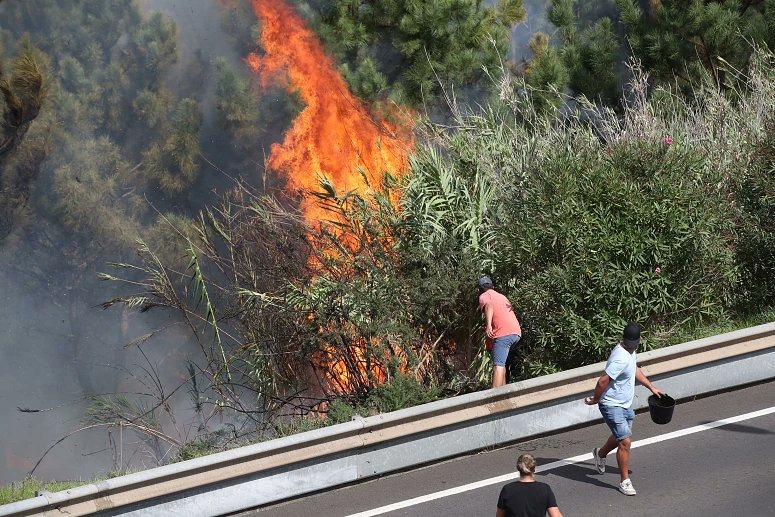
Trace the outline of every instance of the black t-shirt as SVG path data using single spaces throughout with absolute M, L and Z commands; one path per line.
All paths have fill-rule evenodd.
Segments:
M 550 487 L 546 483 L 538 482 L 527 482 L 515 481 L 504 486 L 501 491 L 498 501 L 497 508 L 506 510 L 506 517 L 545 517 L 548 508 L 557 506 L 555 497 Z

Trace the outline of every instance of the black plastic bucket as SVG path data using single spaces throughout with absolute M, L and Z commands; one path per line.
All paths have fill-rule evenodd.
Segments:
M 671 397 L 663 393 L 660 398 L 655 395 L 649 396 L 648 401 L 649 408 L 652 421 L 657 424 L 666 424 L 671 421 L 675 405 L 675 400 Z

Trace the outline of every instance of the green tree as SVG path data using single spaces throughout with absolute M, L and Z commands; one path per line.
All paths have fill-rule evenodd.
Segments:
M 223 58 L 216 58 L 215 63 L 216 93 L 216 106 L 222 127 L 238 142 L 242 149 L 253 145 L 258 138 L 259 132 L 259 98 L 248 77 L 240 74 Z
M 146 84 L 157 85 L 163 71 L 171 64 L 177 60 L 177 26 L 174 21 L 157 12 L 141 23 L 135 32 L 132 39 L 138 66 L 142 71 L 150 74 L 150 78 Z
M 569 73 L 562 56 L 562 50 L 550 46 L 549 37 L 543 33 L 536 33 L 531 40 L 529 44 L 533 57 L 524 70 L 525 82 L 525 87 L 532 91 L 532 104 L 537 112 L 541 114 L 553 114 L 564 102 L 564 90 L 569 80 Z
M 314 20 L 329 50 L 343 66 L 345 75 L 356 93 L 370 101 L 385 95 L 414 104 L 433 99 L 437 95 L 440 82 L 458 87 L 474 84 L 483 77 L 482 67 L 496 68 L 500 63 L 499 58 L 508 54 L 509 29 L 516 23 L 524 19 L 525 13 L 521 0 L 501 0 L 493 7 L 484 6 L 482 0 L 369 0 L 365 1 L 337 0 L 322 10 L 322 16 Z M 312 10 L 308 2 L 303 11 L 309 14 Z
M 565 67 L 568 71 L 568 85 L 575 95 L 583 95 L 595 102 L 599 102 L 611 106 L 617 105 L 621 96 L 619 82 L 619 59 L 620 44 L 611 19 L 604 15 L 592 23 L 587 23 L 588 17 L 596 15 L 596 11 L 588 12 L 590 2 L 577 2 L 573 0 L 552 0 L 548 13 L 549 20 L 559 28 L 562 42 L 559 51 Z M 566 86 L 561 83 L 555 83 L 554 88 L 561 90 Z M 543 70 L 540 61 L 536 70 Z
M 181 100 L 178 104 L 168 131 L 162 142 L 154 143 L 143 153 L 144 169 L 149 178 L 156 182 L 166 191 L 172 193 L 180 193 L 192 184 L 197 175 L 200 150 L 199 144 L 201 125 L 201 115 L 198 104 L 195 100 L 187 98 Z
M 345 64 L 340 67 L 343 75 L 347 81 L 354 89 L 356 94 L 365 99 L 375 99 L 388 88 L 388 80 L 379 70 L 376 62 L 369 54 L 355 59 L 358 67 L 351 71 L 349 64 Z M 366 54 L 365 50 L 361 49 L 359 54 Z
M 752 45 L 763 45 L 772 48 L 775 43 L 775 2 L 771 0 L 748 1 L 666 0 L 651 3 L 648 11 L 644 11 L 636 0 L 616 0 L 627 35 L 627 40 L 634 54 L 642 60 L 647 70 L 660 80 L 671 81 L 677 77 L 686 84 L 700 77 L 703 70 L 707 70 L 720 87 L 729 88 L 736 79 L 730 71 L 744 69 L 751 55 Z
M 174 95 L 166 88 L 153 89 L 144 89 L 138 92 L 132 104 L 134 111 L 145 125 L 148 129 L 161 129 L 166 122 L 170 112 L 175 103 Z
M 69 91 L 76 91 L 87 87 L 89 83 L 85 70 L 81 63 L 71 55 L 66 55 L 60 62 L 59 80 L 62 87 Z
M 98 89 L 101 101 L 104 125 L 113 134 L 121 133 L 126 130 L 125 114 L 130 111 L 130 86 L 121 66 L 117 63 L 112 63 L 95 74 L 95 80 L 100 85 Z
M 83 142 L 57 158 L 60 165 L 53 172 L 53 192 L 55 196 L 56 214 L 66 227 L 76 230 L 79 237 L 87 240 L 88 244 L 113 252 L 133 246 L 140 235 L 140 225 L 134 215 L 140 200 L 133 194 L 125 195 L 132 178 L 129 165 L 124 160 L 118 147 L 106 137 Z
M 631 53 L 639 59 L 654 81 L 661 83 L 678 81 L 690 92 L 695 82 L 708 74 L 716 84 L 725 89 L 730 88 L 748 64 L 752 49 L 758 45 L 771 49 L 775 43 L 775 0 L 760 0 L 751 2 L 696 0 L 665 0 L 646 2 L 635 0 L 596 1 L 552 0 L 548 10 L 548 18 L 558 29 L 559 40 L 558 49 L 569 75 L 567 85 L 575 95 L 583 95 L 593 101 L 620 109 L 621 90 L 627 73 L 623 58 Z M 540 62 L 533 64 L 533 70 L 545 78 L 544 68 Z M 562 91 L 566 84 L 552 82 L 552 89 Z
M 4 6 L 7 22 L 6 27 L 24 27 L 33 37 L 36 45 L 51 56 L 72 55 L 83 65 L 88 76 L 94 73 L 109 59 L 110 50 L 114 48 L 126 30 L 139 22 L 139 13 L 134 5 L 123 0 L 107 0 L 99 2 L 92 2 L 88 0 L 32 0 L 25 2 L 9 2 Z

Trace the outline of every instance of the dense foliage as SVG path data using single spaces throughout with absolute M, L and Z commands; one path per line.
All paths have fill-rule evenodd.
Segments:
M 493 68 L 508 51 L 509 29 L 526 17 L 521 0 L 500 0 L 493 6 L 487 6 L 480 0 L 339 0 L 321 1 L 297 2 L 315 23 L 327 49 L 341 65 L 341 70 L 354 92 L 364 99 L 373 100 L 389 96 L 396 101 L 414 104 L 433 102 L 441 85 L 453 85 L 458 88 L 479 83 L 483 76 L 482 67 Z
M 741 269 L 743 290 L 739 303 L 739 310 L 755 312 L 758 308 L 772 306 L 775 300 L 775 124 L 770 114 L 763 133 L 750 141 L 750 164 L 731 180 L 735 183 L 735 201 L 739 209 L 738 224 L 739 239 L 735 247 L 737 261 Z
M 635 0 L 616 0 L 627 35 L 626 39 L 636 56 L 640 57 L 647 68 L 657 79 L 670 81 L 677 79 L 685 83 L 698 76 L 700 68 L 710 72 L 717 84 L 726 88 L 734 84 L 735 77 L 731 70 L 742 70 L 747 64 L 751 56 L 751 44 L 773 46 L 775 42 L 775 1 L 765 0 L 740 2 L 736 1 L 666 0 L 652 3 L 648 12 L 644 11 Z
M 653 81 L 661 83 L 677 83 L 684 89 L 683 93 L 691 93 L 692 85 L 707 73 L 721 89 L 737 88 L 737 73 L 748 65 L 754 46 L 765 46 L 772 49 L 775 41 L 775 3 L 771 0 L 760 0 L 747 2 L 700 0 L 666 0 L 646 2 L 631 0 L 599 1 L 551 0 L 548 10 L 548 18 L 557 29 L 556 38 L 559 42 L 556 52 L 561 59 L 547 62 L 541 51 L 534 51 L 535 62 L 525 72 L 534 82 L 561 92 L 567 86 L 575 93 L 618 109 L 627 72 L 625 66 L 626 56 L 632 55 L 638 58 Z M 562 67 L 566 73 L 557 73 L 557 67 Z

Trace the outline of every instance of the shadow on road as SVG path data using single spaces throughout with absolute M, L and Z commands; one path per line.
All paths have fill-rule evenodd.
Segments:
M 744 425 L 740 424 L 733 424 L 727 424 L 717 427 L 716 429 L 720 430 L 743 433 L 754 434 L 773 434 L 773 431 L 757 427 Z M 700 425 L 710 424 L 713 421 L 705 421 L 700 423 Z
M 571 480 L 608 489 L 617 490 L 618 477 L 614 478 L 614 481 L 603 481 L 603 475 L 598 474 L 593 464 L 587 462 L 566 465 L 559 467 L 553 468 L 549 471 L 537 473 L 536 478 L 539 482 L 544 475 L 550 474 Z M 606 476 L 610 473 L 619 474 L 619 469 L 615 466 L 615 458 L 613 458 L 614 465 L 610 465 L 612 457 L 610 456 L 606 471 Z M 536 458 L 538 465 L 546 465 L 561 460 L 557 458 Z

